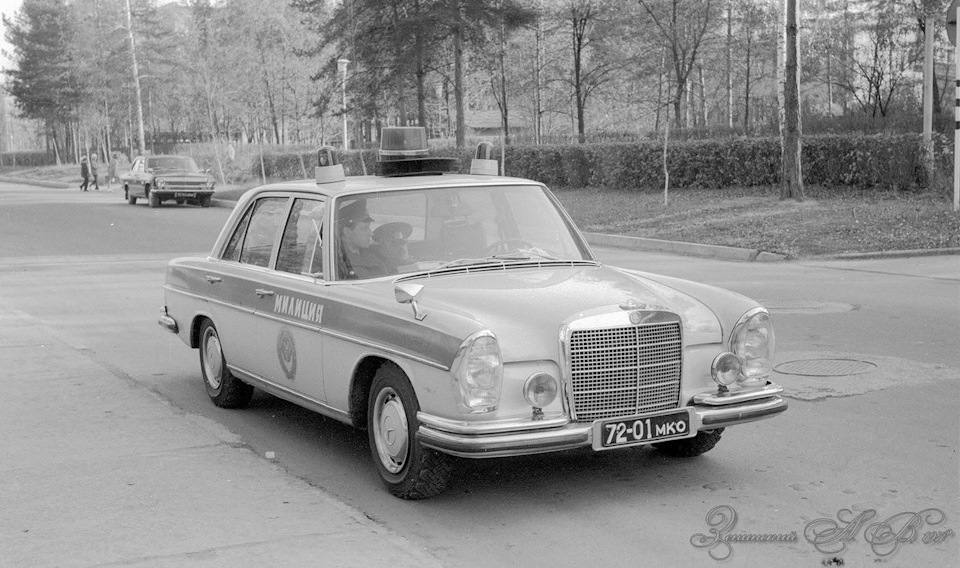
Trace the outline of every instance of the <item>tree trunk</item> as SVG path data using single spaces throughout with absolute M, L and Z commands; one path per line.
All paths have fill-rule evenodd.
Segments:
M 579 28 L 580 21 L 575 16 L 572 20 L 573 29 L 572 32 L 572 43 L 574 58 L 574 97 L 577 126 L 577 131 L 578 143 L 585 143 L 585 123 L 583 113 L 582 87 L 581 83 L 582 61 L 582 35 Z
M 748 34 L 745 58 L 745 78 L 744 87 L 745 91 L 744 98 L 744 102 L 743 125 L 744 135 L 748 135 L 750 131 L 750 112 L 751 60 L 752 36 Z
M 804 197 L 801 164 L 801 131 L 799 101 L 799 87 L 797 41 L 797 0 L 786 0 L 785 13 L 785 54 L 783 96 L 783 130 L 781 134 L 782 146 L 782 162 L 781 199 L 794 199 L 801 202 Z
M 732 130 L 734 125 L 734 111 L 733 88 L 732 65 L 732 0 L 728 0 L 727 7 L 727 30 L 726 53 L 726 84 L 727 106 L 727 122 L 728 128 Z
M 543 32 L 542 27 L 542 0 L 538 4 L 536 20 L 535 41 L 536 45 L 535 64 L 534 74 L 535 78 L 535 87 L 534 116 L 535 120 L 534 127 L 535 143 L 539 146 L 542 142 L 542 93 L 541 76 Z
M 463 61 L 464 57 L 463 48 L 463 0 L 457 0 L 457 23 L 454 35 L 454 56 L 455 60 L 454 71 L 454 93 L 456 109 L 456 146 L 459 150 L 465 146 L 465 122 L 464 111 L 465 113 L 463 78 Z
M 506 67 L 505 63 L 506 55 L 506 36 L 505 23 L 502 14 L 502 0 L 501 0 L 498 7 L 500 13 L 499 40 L 499 48 L 498 52 L 500 101 L 503 139 L 502 147 L 510 144 L 509 123 L 509 111 L 506 84 Z

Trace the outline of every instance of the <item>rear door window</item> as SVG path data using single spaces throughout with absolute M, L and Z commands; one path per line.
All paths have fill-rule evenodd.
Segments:
M 307 274 L 319 278 L 323 278 L 322 253 L 323 249 L 322 230 L 325 205 L 323 200 L 296 198 L 291 208 L 281 240 L 276 267 L 279 271 L 301 274 Z
M 268 267 L 280 227 L 283 221 L 286 205 L 289 200 L 285 197 L 270 197 L 258 200 L 248 211 L 238 225 L 225 250 L 222 259 L 227 260 L 236 260 L 242 263 L 264 267 Z

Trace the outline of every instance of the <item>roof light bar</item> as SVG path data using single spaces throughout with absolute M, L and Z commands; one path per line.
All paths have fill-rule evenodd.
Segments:
M 492 159 L 493 147 L 491 143 L 487 142 L 480 142 L 477 147 L 475 158 L 471 162 L 470 174 L 479 175 L 490 175 L 494 176 L 499 174 L 499 164 L 497 160 Z
M 329 146 L 323 146 L 317 150 L 317 166 L 315 170 L 316 184 L 321 185 L 330 184 L 345 181 L 345 174 L 342 165 L 336 161 L 336 155 L 334 149 Z
M 426 131 L 424 127 L 386 127 L 381 130 L 381 144 L 377 166 L 377 175 L 390 177 L 424 175 L 437 175 L 456 170 L 460 161 L 455 158 L 430 157 L 427 142 Z

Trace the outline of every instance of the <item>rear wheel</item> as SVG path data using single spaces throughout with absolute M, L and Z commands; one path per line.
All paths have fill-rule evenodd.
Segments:
M 419 406 L 414 390 L 405 375 L 394 365 L 387 364 L 380 367 L 374 377 L 368 402 L 367 425 L 371 453 L 381 478 L 391 493 L 399 498 L 415 500 L 432 497 L 444 491 L 449 481 L 452 469 L 449 457 L 436 451 L 422 446 L 416 439 L 418 424 L 416 416 Z
M 199 201 L 199 205 L 202 207 L 210 207 L 212 198 L 212 196 L 208 195 L 206 195 L 201 197 Z
M 200 354 L 200 364 L 206 392 L 215 405 L 224 408 L 240 408 L 248 405 L 253 393 L 253 387 L 241 381 L 232 375 L 227 366 L 218 334 L 214 324 L 209 320 L 204 320 L 200 330 L 199 350 Z
M 706 431 L 700 431 L 695 437 L 672 441 L 654 444 L 655 448 L 666 455 L 672 457 L 696 457 L 712 449 L 720 440 L 724 428 L 718 428 L 718 429 Z
M 137 197 L 131 194 L 128 187 L 124 185 L 124 193 L 125 197 L 130 205 L 135 205 L 137 201 Z

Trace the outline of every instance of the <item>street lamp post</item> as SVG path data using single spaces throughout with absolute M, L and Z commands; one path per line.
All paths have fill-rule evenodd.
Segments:
M 348 138 L 348 130 L 346 108 L 346 91 L 347 69 L 348 65 L 350 62 L 348 59 L 342 58 L 337 60 L 338 68 L 342 75 L 342 103 L 343 125 L 343 147 L 345 152 L 349 149 Z

